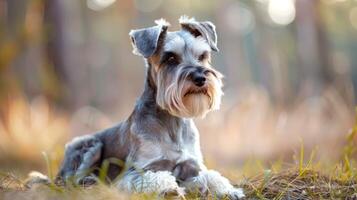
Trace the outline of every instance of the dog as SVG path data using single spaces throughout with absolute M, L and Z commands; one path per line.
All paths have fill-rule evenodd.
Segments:
M 183 197 L 185 193 L 198 191 L 202 194 L 213 194 L 220 198 L 240 199 L 244 197 L 242 189 L 233 187 L 229 180 L 216 171 L 206 169 L 200 148 L 199 133 L 192 118 L 203 117 L 210 111 L 219 109 L 222 95 L 222 74 L 211 66 L 211 51 L 218 51 L 216 29 L 214 24 L 208 21 L 200 22 L 184 16 L 179 19 L 181 27 L 180 31 L 168 32 L 169 23 L 162 19 L 155 21 L 156 25 L 152 27 L 134 30 L 129 33 L 133 49 L 133 53 L 144 58 L 147 73 L 143 92 L 137 101 L 134 110 L 128 119 L 106 130 L 90 135 L 78 137 L 66 144 L 64 159 L 56 179 L 65 182 L 71 180 L 79 184 L 85 184 L 96 180 L 98 169 L 104 162 L 114 158 L 118 161 L 125 161 L 125 165 L 114 164 L 110 161 L 106 178 L 114 184 L 121 190 L 131 193 L 153 193 L 166 196 L 171 195 Z M 116 179 L 119 174 L 120 178 Z

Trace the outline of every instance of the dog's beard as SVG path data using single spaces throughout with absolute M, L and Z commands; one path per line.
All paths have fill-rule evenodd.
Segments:
M 157 98 L 157 102 L 160 107 L 166 110 L 171 114 L 175 116 L 187 118 L 200 117 L 204 117 L 209 111 L 219 109 L 221 101 L 221 97 L 223 93 L 221 88 L 222 88 L 221 74 L 214 71 L 207 76 L 207 81 L 206 86 L 200 88 L 196 88 L 191 81 L 188 80 L 188 77 L 191 71 L 182 69 L 178 70 L 173 77 L 167 77 L 165 78 L 163 73 L 158 73 L 157 80 L 158 85 Z

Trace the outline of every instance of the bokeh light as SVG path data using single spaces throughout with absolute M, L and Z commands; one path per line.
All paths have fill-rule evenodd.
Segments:
M 244 35 L 250 33 L 254 28 L 255 24 L 255 20 L 254 16 L 252 12 L 248 7 L 241 3 L 236 3 L 230 5 L 225 14 L 226 14 L 226 22 L 231 31 Z
M 353 7 L 350 12 L 349 17 L 351 24 L 356 30 L 357 28 L 357 7 Z
M 87 0 L 87 4 L 88 8 L 93 9 L 91 10 L 99 11 L 110 6 L 111 5 L 117 1 L 115 0 Z
M 279 25 L 287 25 L 291 23 L 295 18 L 296 13 L 295 6 L 295 1 L 293 0 L 270 0 L 268 6 L 268 12 L 270 17 L 273 22 Z

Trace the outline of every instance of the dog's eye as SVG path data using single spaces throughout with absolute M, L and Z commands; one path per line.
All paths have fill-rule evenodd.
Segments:
M 172 62 L 175 61 L 175 56 L 170 56 L 167 60 L 168 62 Z
M 204 53 L 200 55 L 198 59 L 200 60 L 198 61 L 202 61 L 205 60 L 208 56 L 208 54 L 209 53 L 205 52 Z
M 172 52 L 166 52 L 163 57 L 162 62 L 169 64 L 174 64 L 178 62 L 178 58 L 176 54 Z
M 167 60 L 167 63 L 172 65 L 177 63 L 178 62 L 177 57 L 173 55 L 174 56 L 170 56 Z

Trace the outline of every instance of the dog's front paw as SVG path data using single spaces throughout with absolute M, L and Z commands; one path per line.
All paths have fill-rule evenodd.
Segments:
M 85 176 L 85 177 L 78 179 L 77 182 L 79 185 L 86 187 L 92 186 L 98 183 L 98 178 L 94 176 Z
M 175 176 L 177 180 L 182 182 L 194 177 L 198 176 L 200 169 L 198 165 L 194 160 L 190 159 L 185 161 L 184 161 L 177 164 L 174 169 L 173 171 L 173 175 Z
M 180 187 L 179 187 L 172 189 L 168 189 L 161 192 L 159 196 L 164 198 L 165 199 L 185 199 L 185 193 L 184 188 Z
M 226 194 L 225 195 L 227 198 L 228 196 L 228 199 L 232 200 L 236 200 L 243 199 L 245 196 L 242 188 L 233 188 L 229 190 L 228 190 Z

